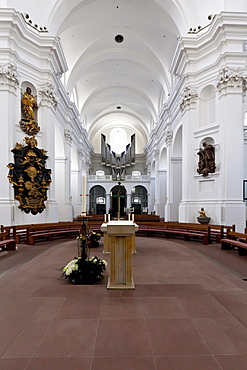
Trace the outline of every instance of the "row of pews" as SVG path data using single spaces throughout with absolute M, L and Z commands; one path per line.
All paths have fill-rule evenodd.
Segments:
M 230 226 L 220 225 L 205 225 L 192 223 L 166 222 L 159 219 L 159 216 L 151 215 L 139 215 L 141 218 L 135 217 L 135 221 L 138 225 L 139 229 L 136 235 L 140 235 L 148 237 L 153 237 L 157 236 L 167 238 L 183 238 L 183 240 L 194 240 L 201 241 L 205 245 L 211 244 L 214 241 L 221 244 L 221 249 L 238 249 L 239 255 L 247 254 L 247 229 L 242 233 L 235 232 L 235 225 Z M 15 250 L 16 244 L 25 243 L 23 244 L 33 245 L 37 242 L 47 240 L 51 241 L 57 238 L 75 238 L 79 235 L 82 223 L 81 221 L 74 221 L 72 222 L 64 222 L 6 226 L 2 225 L 0 235 L 0 250 Z M 97 218 L 90 215 L 87 220 L 90 231 L 101 232 L 101 226 L 104 221 L 104 215 L 97 215 Z

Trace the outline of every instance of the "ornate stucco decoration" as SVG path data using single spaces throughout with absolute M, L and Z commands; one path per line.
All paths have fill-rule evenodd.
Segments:
M 172 144 L 173 132 L 171 130 L 167 130 L 166 132 L 165 130 L 165 142 L 167 146 Z
M 48 83 L 48 84 L 39 90 L 39 94 L 41 95 L 41 100 L 48 102 L 49 104 L 55 108 L 57 108 L 58 102 L 59 104 L 59 99 L 55 92 L 55 90 L 52 84 Z
M 156 149 L 154 151 L 154 158 L 153 156 L 154 160 L 155 161 L 159 159 L 159 151 L 160 150 Z
M 80 149 L 78 149 L 78 156 L 81 160 L 84 156 L 83 151 Z
M 37 122 L 36 121 L 36 110 L 38 109 L 38 105 L 33 95 L 30 87 L 27 87 L 25 92 L 23 95 L 21 102 L 22 117 L 20 122 L 20 126 L 23 131 L 27 134 L 31 136 L 35 135 L 40 131 L 40 127 L 39 127 Z
M 73 143 L 72 142 L 72 137 L 71 132 L 69 128 L 65 128 L 64 131 L 64 135 L 65 141 L 69 144 Z
M 51 170 L 45 168 L 46 161 L 48 157 L 45 155 L 46 151 L 42 149 L 37 149 L 37 141 L 34 136 L 32 137 L 25 137 L 26 146 L 17 142 L 15 148 L 11 150 L 14 154 L 14 163 L 9 163 L 8 165 L 9 171 L 8 178 L 11 184 L 13 184 L 15 199 L 20 202 L 19 208 L 26 213 L 30 212 L 34 215 L 42 212 L 46 208 L 45 203 L 47 199 L 46 194 L 51 182 Z
M 13 65 L 12 64 L 8 64 L 8 65 L 0 67 L 0 84 L 9 85 L 15 88 L 16 89 L 19 85 L 19 81 L 17 72 L 17 68 Z
M 151 163 L 150 159 L 149 161 L 148 159 L 145 164 L 145 168 L 146 168 L 148 175 L 150 173 Z
M 181 111 L 185 111 L 183 110 L 190 108 L 191 105 L 195 103 L 195 99 L 199 96 L 198 95 L 196 91 L 191 89 L 190 87 L 186 87 L 183 92 L 182 99 L 180 103 L 180 107 Z
M 91 162 L 92 161 L 88 160 L 87 159 L 86 164 L 87 169 L 89 169 L 91 166 Z
M 244 95 L 247 89 L 247 71 L 240 71 L 240 69 L 236 69 L 224 68 L 220 70 L 217 87 L 220 93 L 223 89 L 234 88 L 241 88 Z

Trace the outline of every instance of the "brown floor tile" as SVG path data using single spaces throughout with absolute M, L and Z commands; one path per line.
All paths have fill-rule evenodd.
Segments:
M 151 350 L 147 332 L 144 320 L 136 319 L 125 319 L 121 320 L 101 319 L 99 325 L 96 343 L 95 348 L 94 356 L 104 356 L 108 357 L 113 356 L 151 356 Z
M 219 244 L 204 246 L 199 242 L 185 242 L 177 239 L 151 238 L 137 237 L 137 254 L 133 254 L 133 274 L 136 290 L 107 290 L 106 286 L 109 273 L 109 264 L 103 279 L 94 285 L 82 286 L 75 286 L 61 276 L 61 268 L 77 254 L 76 240 L 57 240 L 51 243 L 45 242 L 27 248 L 23 246 L 17 253 L 0 256 L 0 326 L 1 330 L 0 343 L 0 368 L 6 370 L 72 369 L 95 370 L 99 369 L 152 370 L 172 369 L 177 370 L 214 370 L 245 369 L 247 353 L 247 282 L 242 281 L 239 274 L 247 270 L 247 256 L 240 257 L 233 251 L 221 251 Z M 103 242 L 99 248 L 91 250 L 91 254 L 109 261 L 109 255 L 102 254 Z M 219 353 L 214 358 L 211 353 Z M 227 268 L 222 267 L 223 262 Z
M 37 320 L 54 319 L 56 316 L 59 310 L 64 303 L 65 302 L 65 298 L 63 297 L 48 297 L 40 308 L 32 318 L 32 320 Z
M 11 358 L 22 357 L 30 357 L 34 354 L 43 337 L 51 324 L 49 320 L 44 321 L 31 321 L 28 323 L 2 356 L 4 358 L 13 357 Z
M 210 351 L 205 343 L 198 333 L 193 325 L 190 320 L 182 319 L 172 320 L 158 319 L 147 319 L 147 326 L 150 338 L 151 344 L 152 349 L 155 356 L 162 355 L 201 355 L 210 354 Z
M 92 362 L 91 358 L 54 358 L 47 359 L 45 358 L 35 358 L 30 361 L 30 362 L 27 367 L 26 370 L 62 370 L 66 369 L 71 370 L 91 370 L 91 362 Z M 12 370 L 16 370 L 18 369 L 14 369 Z
M 127 290 L 122 292 L 122 296 L 131 296 L 150 297 L 159 296 L 163 297 L 167 296 L 186 297 L 191 297 L 203 295 L 208 295 L 207 291 L 202 287 L 198 284 L 144 284 L 140 285 L 136 285 L 136 290 Z
M 218 325 L 226 334 L 230 340 L 231 340 L 241 353 L 247 355 L 247 328 L 234 317 L 230 318 L 214 318 L 214 320 Z
M 186 312 L 189 318 L 197 318 L 210 317 L 210 313 L 204 308 L 203 304 L 200 303 L 197 298 L 189 297 L 179 297 L 178 299 L 180 303 Z
M 114 291 L 106 289 L 106 281 L 104 278 L 104 284 L 89 285 L 83 286 L 85 285 L 75 285 L 64 279 L 61 285 L 48 285 L 44 288 L 38 289 L 33 292 L 33 296 L 38 297 L 69 297 L 71 298 L 79 296 L 90 297 L 99 297 L 120 296 L 122 291 Z
M 169 356 L 155 357 L 156 369 L 159 370 L 218 370 L 222 369 L 217 363 L 213 356 L 199 356 L 195 355 L 197 356 Z
M 240 354 L 240 352 L 225 333 L 215 322 L 212 318 L 203 318 L 201 319 L 192 319 L 192 323 L 193 323 L 204 340 L 210 349 L 213 354 Z
M 152 357 L 95 357 L 93 360 L 92 370 L 156 370 L 154 363 L 154 361 Z
M 26 367 L 29 361 L 29 359 L 23 359 L 17 358 L 19 359 L 13 358 L 0 358 L 0 369 L 7 370 L 26 370 Z
M 97 320 L 79 319 L 64 319 L 62 320 L 55 320 L 47 332 L 42 341 L 40 345 L 34 355 L 35 358 L 54 358 L 61 357 L 65 358 L 70 357 L 87 357 L 92 356 L 94 343 L 97 330 Z
M 100 314 L 102 298 L 98 297 L 77 296 L 75 297 L 66 298 L 66 299 L 63 305 L 60 309 L 56 317 L 58 319 L 98 319 Z
M 237 289 L 231 290 L 230 289 L 226 291 L 220 291 L 214 292 L 212 293 L 217 300 L 230 312 L 236 317 L 239 318 L 244 325 L 247 326 L 247 315 L 245 314 L 247 311 L 247 292 L 243 292 L 241 289 Z
M 19 334 L 23 329 L 28 322 L 28 320 L 24 320 L 24 322 L 21 320 L 15 319 L 13 316 L 13 320 L 9 318 L 5 320 L 5 324 L 3 325 L 2 326 L 2 321 L 0 321 L 0 328 L 1 326 L 0 333 L 1 331 L 0 340 L 0 355 L 1 357 L 4 353 Z
M 230 312 L 216 299 L 210 294 L 207 295 L 209 296 L 200 296 L 196 297 L 197 301 L 203 306 L 205 310 L 209 313 L 210 317 L 216 318 L 219 317 L 225 317 L 230 319 L 232 316 Z
M 105 319 L 144 319 L 140 299 L 137 297 L 112 297 L 110 298 L 102 298 L 102 305 L 101 309 L 100 318 Z
M 247 368 L 247 356 L 239 355 L 240 356 L 234 355 L 226 356 L 215 356 L 216 359 L 222 368 L 224 370 L 246 370 Z
M 144 313 L 145 318 L 155 318 L 174 319 L 178 319 L 189 318 L 186 312 L 183 308 L 179 301 L 177 297 L 141 297 L 142 308 Z

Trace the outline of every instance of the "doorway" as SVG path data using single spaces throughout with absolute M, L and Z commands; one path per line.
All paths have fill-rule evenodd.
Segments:
M 119 183 L 119 184 L 113 187 L 111 191 L 111 213 L 113 217 L 117 217 L 118 213 L 118 207 L 120 207 L 120 217 L 121 217 L 125 216 L 126 200 L 126 190 L 124 186 L 120 185 L 122 183 Z

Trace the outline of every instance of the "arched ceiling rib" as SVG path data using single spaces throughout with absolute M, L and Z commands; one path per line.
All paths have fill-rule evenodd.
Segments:
M 223 10 L 246 10 L 246 6 L 242 0 L 208 0 L 204 2 L 196 0 L 138 0 L 132 1 L 116 0 L 46 0 L 29 2 L 22 0 L 8 0 L 8 5 L 23 13 L 29 13 L 34 22 L 47 27 L 51 35 L 59 36 L 69 69 L 64 78 L 65 87 L 67 91 L 77 104 L 81 116 L 81 120 L 89 132 L 91 143 L 98 143 L 98 137 L 93 136 L 104 132 L 105 128 L 115 127 L 116 122 L 122 123 L 129 131 L 132 126 L 133 133 L 137 133 L 141 143 L 148 140 L 148 136 L 159 114 L 161 108 L 172 88 L 172 79 L 169 73 L 169 68 L 177 43 L 177 37 L 187 35 L 188 29 L 207 25 L 207 15 L 218 13 Z M 119 34 L 123 35 L 124 39 L 123 43 L 115 43 L 115 36 Z M 100 152 L 100 147 L 95 147 L 95 152 Z M 117 105 L 122 108 L 117 110 Z
M 132 116 L 136 117 L 133 127 L 133 134 L 142 128 L 149 133 L 163 103 L 162 99 L 167 96 L 171 88 L 171 80 L 168 70 L 175 48 L 179 31 L 169 14 L 154 1 L 145 2 L 138 0 L 130 3 L 125 1 L 104 1 L 97 0 L 93 1 L 73 2 L 75 7 L 67 14 L 58 31 L 69 68 L 66 78 L 66 88 L 69 94 L 76 91 L 78 106 L 82 120 L 90 134 L 90 141 L 94 141 L 92 135 L 96 132 L 103 132 L 111 113 L 115 113 L 120 121 L 123 114 L 125 122 L 132 121 Z M 123 43 L 117 43 L 114 37 L 119 34 L 124 37 Z M 119 105 L 122 109 L 116 110 Z

